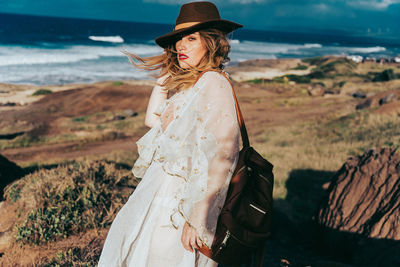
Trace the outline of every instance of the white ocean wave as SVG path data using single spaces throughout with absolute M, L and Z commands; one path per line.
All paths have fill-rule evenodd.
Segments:
M 375 47 L 364 47 L 348 48 L 349 51 L 357 53 L 374 53 L 386 51 L 386 49 L 385 47 L 377 46 Z
M 242 41 L 239 43 L 235 43 L 231 44 L 232 48 L 232 53 L 234 54 L 238 53 L 243 54 L 241 58 L 246 57 L 249 59 L 258 58 L 276 58 L 282 55 L 290 54 L 293 55 L 305 55 L 309 53 L 315 49 L 320 49 L 324 47 L 321 44 L 315 43 L 298 44 L 280 43 L 265 42 L 249 41 Z M 258 57 L 254 57 L 255 54 Z
M 162 52 L 162 49 L 152 45 L 148 45 L 136 44 L 136 45 L 116 47 L 88 46 L 81 45 L 77 46 L 72 46 L 65 48 L 56 49 L 38 48 L 24 47 L 0 46 L 0 66 L 21 65 L 47 64 L 68 63 L 74 63 L 86 60 L 96 60 L 102 57 L 126 57 L 121 51 L 124 49 L 142 56 L 147 56 Z
M 123 43 L 124 41 L 124 39 L 120 36 L 89 36 L 88 38 L 94 41 L 108 42 L 115 43 Z
M 94 61 L 82 62 L 78 64 L 74 63 L 70 64 L 58 64 L 55 68 L 53 64 L 37 65 L 22 65 L 0 66 L 0 82 L 11 83 L 44 85 L 45 84 L 62 84 L 88 82 L 86 83 L 92 82 L 108 80 L 144 79 L 149 79 L 148 74 L 150 73 L 134 68 L 127 59 L 122 58 L 116 61 L 104 59 Z
M 260 54 L 267 54 L 286 53 L 291 49 L 297 49 L 301 46 L 297 45 L 290 44 L 276 43 L 263 42 L 249 41 L 243 41 L 238 44 L 232 44 L 232 50 L 234 50 L 251 54 L 255 53 Z
M 322 45 L 317 43 L 307 43 L 303 45 L 305 46 L 303 47 L 308 48 L 322 48 Z

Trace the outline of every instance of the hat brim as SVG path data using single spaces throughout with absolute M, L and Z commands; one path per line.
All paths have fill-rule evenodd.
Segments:
M 227 33 L 231 32 L 239 28 L 243 27 L 243 25 L 231 21 L 225 20 L 220 19 L 218 20 L 213 20 L 196 24 L 190 27 L 185 28 L 173 31 L 155 39 L 155 41 L 160 47 L 165 48 L 171 44 L 175 44 L 179 40 L 185 35 L 198 31 L 202 29 L 212 28 L 220 30 Z

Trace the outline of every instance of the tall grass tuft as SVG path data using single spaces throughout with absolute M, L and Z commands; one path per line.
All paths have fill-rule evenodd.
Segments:
M 5 194 L 6 198 L 11 200 L 19 209 L 23 209 L 25 216 L 21 216 L 15 227 L 15 241 L 24 244 L 38 245 L 57 240 L 95 228 L 104 228 L 110 225 L 116 214 L 136 186 L 137 182 L 128 169 L 124 169 L 115 163 L 106 161 L 86 161 L 57 167 L 51 170 L 41 169 L 24 177 L 6 189 Z M 19 197 L 14 196 L 17 188 Z

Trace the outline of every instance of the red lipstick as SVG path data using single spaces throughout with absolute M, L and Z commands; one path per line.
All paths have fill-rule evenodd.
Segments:
M 183 60 L 188 59 L 188 56 L 184 54 L 180 53 L 178 55 L 179 60 Z

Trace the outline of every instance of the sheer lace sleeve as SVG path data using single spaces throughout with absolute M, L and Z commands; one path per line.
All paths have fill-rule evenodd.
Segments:
M 225 200 L 227 191 L 231 177 L 237 162 L 239 151 L 239 144 L 240 132 L 236 114 L 235 104 L 231 87 L 227 79 L 221 74 L 217 72 L 207 72 L 199 79 L 198 84 L 199 91 L 190 107 L 193 115 L 193 126 L 189 134 L 193 135 L 195 146 L 188 160 L 188 167 L 189 171 L 186 185 L 183 197 L 179 205 L 179 212 L 191 226 L 195 228 L 199 236 L 206 245 L 210 246 L 216 229 L 216 225 L 218 217 Z
M 161 84 L 165 80 L 167 76 L 164 76 L 158 79 L 157 78 L 157 83 L 154 87 L 151 94 L 147 108 L 146 112 L 145 123 L 146 126 L 153 127 L 160 119 L 160 108 L 159 108 L 164 102 L 167 98 L 167 91 L 165 91 L 163 87 L 158 84 Z

